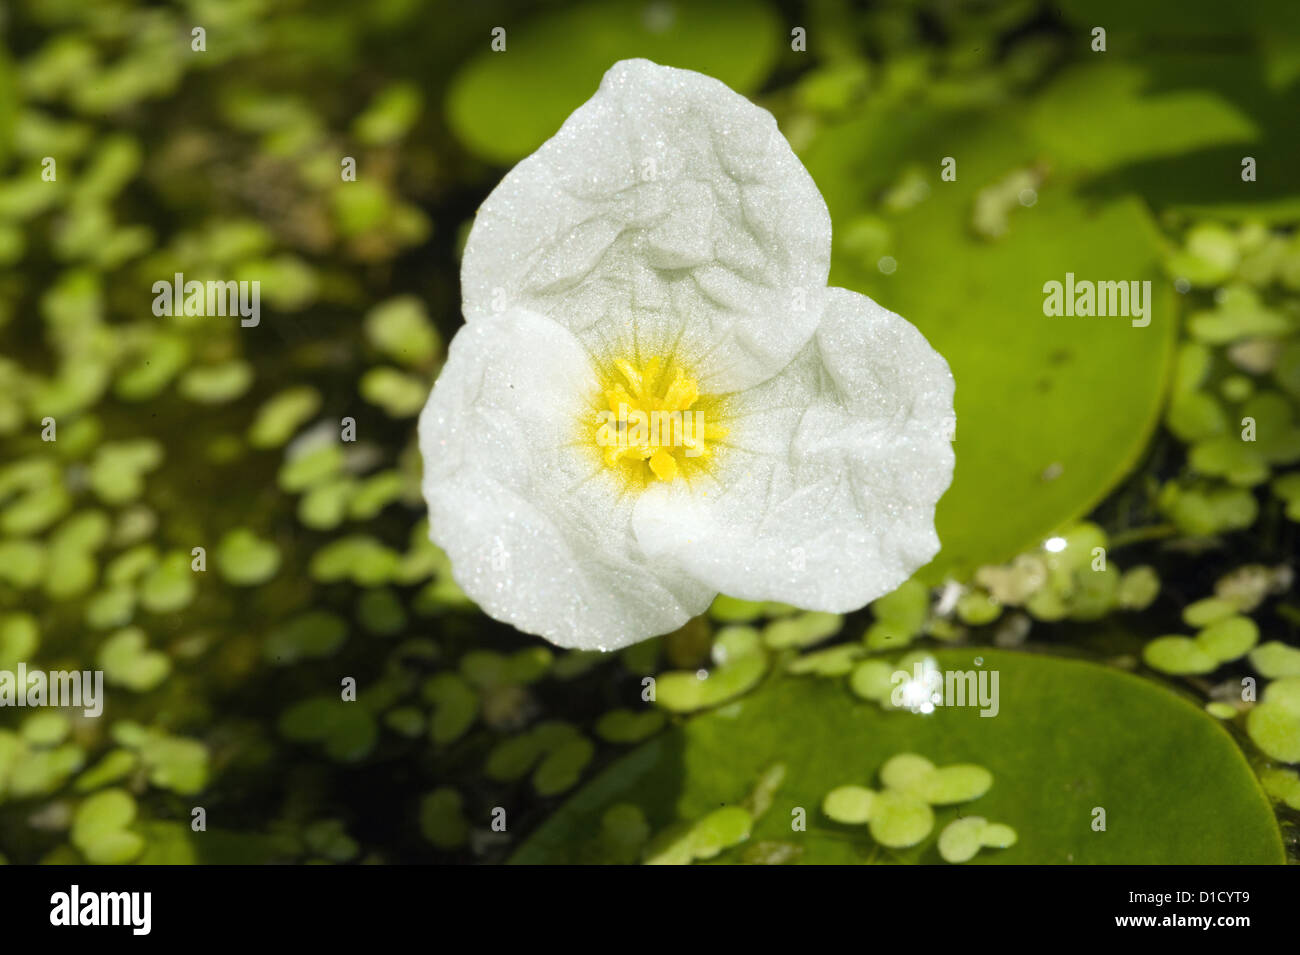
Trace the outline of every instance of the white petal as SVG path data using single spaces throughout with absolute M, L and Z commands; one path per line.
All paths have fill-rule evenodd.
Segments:
M 573 113 L 556 135 L 506 176 L 479 209 L 463 256 L 462 281 L 466 320 L 472 323 L 506 307 L 521 307 L 551 318 L 576 333 L 593 352 L 625 350 L 635 334 L 643 348 L 675 343 L 706 390 L 729 390 L 754 384 L 781 370 L 809 339 L 818 320 L 829 268 L 830 220 L 820 193 L 767 112 L 712 78 L 639 59 L 615 63 L 592 99 Z
M 675 629 L 707 607 L 715 592 L 685 576 L 645 564 L 629 528 L 633 499 L 621 497 L 619 485 L 591 458 L 589 395 L 596 377 L 581 343 L 560 325 L 525 311 L 511 311 L 464 326 L 452 341 L 449 356 L 419 421 L 420 445 L 425 468 L 424 486 L 433 540 L 449 554 L 456 583 L 490 615 L 567 648 L 612 649 Z
M 734 396 L 731 432 L 716 457 L 716 480 L 654 487 L 640 497 L 632 523 L 647 555 L 673 563 L 722 592 L 745 599 L 780 600 L 809 609 L 846 612 L 892 590 L 933 557 L 940 545 L 934 529 L 935 505 L 952 478 L 953 381 L 946 363 L 914 326 L 862 295 L 830 288 L 825 315 L 813 341 L 787 369 L 768 382 Z

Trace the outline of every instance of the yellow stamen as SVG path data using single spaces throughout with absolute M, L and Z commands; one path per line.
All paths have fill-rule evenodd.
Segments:
M 701 396 L 697 382 L 675 360 L 653 356 L 642 362 L 618 358 L 602 372 L 595 417 L 595 438 L 603 465 L 620 472 L 629 482 L 643 487 L 657 480 L 669 482 L 703 468 L 711 452 L 708 444 L 726 437 L 728 430 L 717 423 L 723 406 L 723 396 Z
M 659 480 L 671 481 L 676 477 L 678 468 L 676 460 L 671 453 L 663 448 L 659 448 L 649 459 L 649 467 Z

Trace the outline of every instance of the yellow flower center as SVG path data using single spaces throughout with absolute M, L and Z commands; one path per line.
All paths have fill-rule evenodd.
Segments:
M 725 437 L 729 431 L 721 426 L 722 396 L 701 396 L 695 379 L 674 360 L 652 357 L 642 363 L 620 358 L 601 370 L 599 394 L 594 402 L 594 440 L 604 466 L 619 472 L 631 485 L 644 487 L 656 480 L 669 481 L 705 468 L 711 452 L 710 443 Z

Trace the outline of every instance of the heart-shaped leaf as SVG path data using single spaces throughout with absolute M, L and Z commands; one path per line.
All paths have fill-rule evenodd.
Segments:
M 804 159 L 826 199 L 837 228 L 831 282 L 864 292 L 916 325 L 949 363 L 956 382 L 956 468 L 952 485 L 939 504 L 936 522 L 943 549 L 923 575 L 930 581 L 1008 560 L 1091 508 L 1134 465 L 1157 421 L 1175 334 L 1172 287 L 1159 268 L 1160 238 L 1145 208 L 1135 200 L 1083 201 L 1068 178 L 1044 178 L 1040 170 L 1062 158 L 1064 143 L 1042 144 L 1014 114 L 950 113 L 910 108 L 905 111 L 865 110 L 844 123 L 830 126 L 805 150 Z M 1083 281 L 1151 281 L 1148 320 L 1134 316 L 1084 317 L 1045 314 L 1045 283 L 1066 283 L 1068 274 Z M 873 198 L 910 175 L 917 182 L 914 198 L 881 214 Z M 956 159 L 956 180 L 941 180 L 941 157 Z M 917 168 L 914 156 L 934 156 L 932 168 Z M 873 222 L 878 235 L 873 239 L 862 231 Z
M 972 863 L 1281 863 L 1284 857 L 1279 829 L 1267 799 L 1246 760 L 1224 728 L 1197 705 L 1165 688 L 1115 669 L 1073 660 L 999 650 L 949 649 L 934 652 L 940 670 L 984 675 L 986 689 L 997 674 L 997 715 L 984 718 L 978 706 L 936 706 L 930 715 L 883 709 L 848 692 L 841 680 L 775 675 L 763 688 L 720 710 L 701 714 L 663 732 L 596 776 L 529 837 L 512 859 L 517 863 L 572 862 L 600 830 L 602 813 L 618 803 L 638 807 L 656 834 L 692 826 L 722 805 L 739 805 L 765 767 L 780 761 L 787 770 L 767 812 L 755 820 L 747 847 L 721 851 L 716 861 L 760 860 L 841 863 L 870 861 L 941 862 L 937 839 L 922 818 L 931 808 L 918 796 L 881 808 L 882 793 L 899 789 L 868 789 L 876 781 L 918 786 L 940 767 L 976 763 L 993 777 L 987 791 L 957 808 L 935 808 L 933 823 L 941 827 L 973 812 L 998 823 L 986 844 L 1008 847 L 974 856 Z M 983 787 L 961 778 L 961 798 L 975 796 Z M 882 820 L 874 830 L 844 828 L 863 818 Z M 893 756 L 919 753 L 914 757 L 880 772 Z
M 617 60 L 643 56 L 663 65 L 693 69 L 715 77 L 740 92 L 750 92 L 767 75 L 776 54 L 780 28 L 770 8 L 757 0 L 698 0 L 649 4 L 629 0 L 602 0 L 562 9 L 482 37 L 482 50 L 453 80 L 446 107 L 449 124 L 463 144 L 484 158 L 504 164 L 523 158 L 556 132 L 571 112 L 595 93 L 603 73 Z

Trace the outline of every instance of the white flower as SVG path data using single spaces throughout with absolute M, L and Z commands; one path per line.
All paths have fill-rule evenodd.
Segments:
M 850 611 L 895 588 L 938 551 L 933 512 L 952 475 L 953 382 L 946 363 L 911 324 L 860 294 L 827 286 L 831 227 L 825 202 L 768 113 L 708 76 L 633 59 L 612 66 L 594 97 L 572 114 L 554 137 L 513 169 L 480 207 L 464 253 L 462 278 L 465 320 L 419 423 L 432 537 L 449 554 L 455 580 L 488 614 L 563 646 L 609 650 L 674 629 L 706 609 L 717 593 L 835 612 Z

